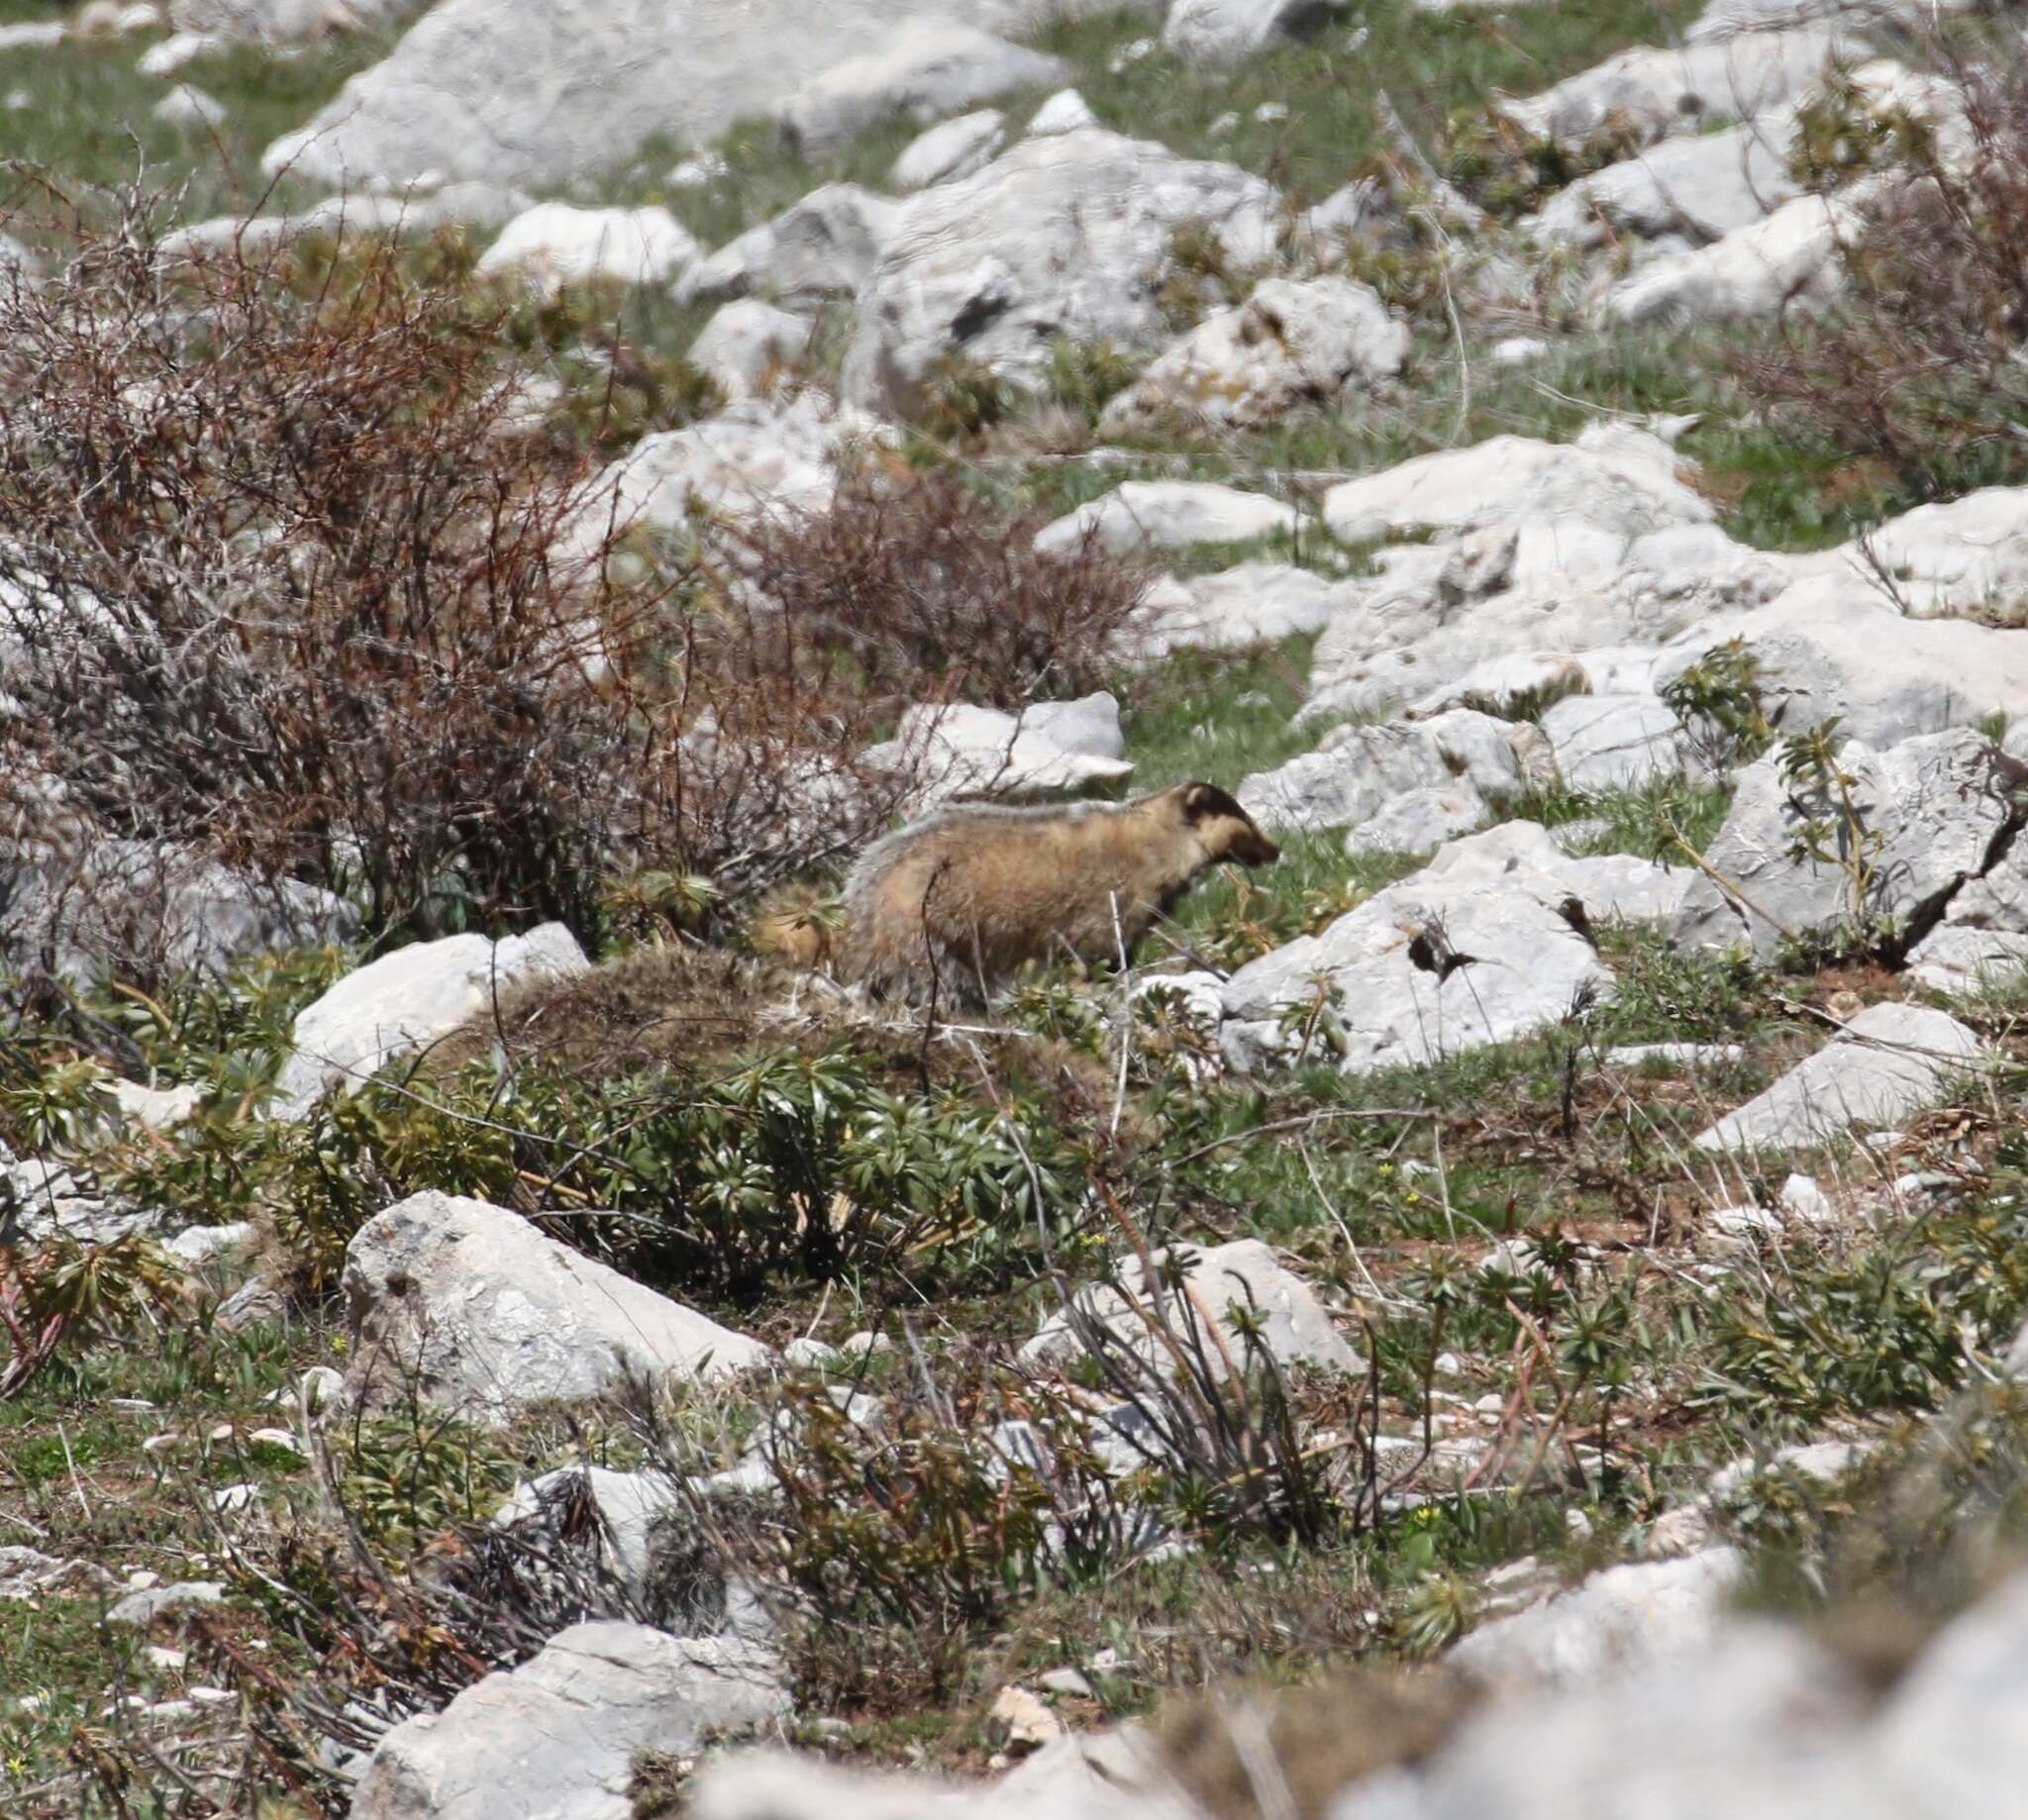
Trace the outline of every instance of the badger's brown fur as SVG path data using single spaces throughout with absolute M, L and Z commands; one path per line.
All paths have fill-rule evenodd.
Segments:
M 976 1001 L 1026 961 L 1065 950 L 1097 961 L 1132 951 L 1158 916 L 1166 913 L 1201 872 L 1226 860 L 1252 866 L 1274 861 L 1280 852 L 1227 791 L 1192 781 L 1123 805 L 1086 804 L 1067 808 L 958 807 L 942 811 L 884 838 L 865 853 L 846 882 L 840 969 L 877 991 Z

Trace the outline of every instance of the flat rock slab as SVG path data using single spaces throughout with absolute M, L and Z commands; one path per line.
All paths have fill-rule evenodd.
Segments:
M 1044 554 L 1071 554 L 1090 543 L 1110 555 L 1123 556 L 1150 549 L 1177 549 L 1207 543 L 1248 543 L 1276 534 L 1292 534 L 1302 522 L 1296 507 L 1267 496 L 1212 482 L 1156 481 L 1130 482 L 1057 520 L 1035 535 L 1035 549 Z
M 1977 1035 L 1944 1011 L 1897 1003 L 1880 1003 L 1859 1012 L 1836 1038 L 1757 1097 L 1695 1138 L 1694 1147 L 1708 1153 L 1771 1151 L 1816 1146 L 1845 1137 L 1860 1128 L 1883 1128 L 1931 1105 L 1952 1079 L 1977 1068 L 1986 1052 Z
M 774 1658 L 750 1643 L 716 1639 L 679 1639 L 635 1623 L 599 1622 L 574 1625 L 555 1636 L 535 1658 L 512 1670 L 496 1671 L 460 1692 L 443 1711 L 408 1719 L 384 1735 L 353 1793 L 352 1820 L 627 1820 L 634 1758 L 643 1751 L 691 1756 L 716 1737 L 754 1733 L 787 1716 L 791 1704 Z
M 344 1275 L 352 1334 L 349 1396 L 368 1404 L 415 1393 L 477 1423 L 496 1427 L 541 1401 L 591 1397 L 616 1386 L 629 1371 L 687 1379 L 714 1378 L 762 1363 L 771 1356 L 765 1345 L 734 1332 L 542 1234 L 522 1216 L 477 1200 L 426 1190 L 390 1207 L 360 1228 L 348 1245 Z
M 1420 456 L 1381 472 L 1335 486 L 1324 495 L 1323 519 L 1335 538 L 1352 545 L 1418 534 L 1451 537 L 1493 525 L 1572 519 L 1627 539 L 1674 525 L 1710 523 L 1716 516 L 1713 504 L 1682 478 L 1685 462 L 1660 437 L 1618 426 L 1596 424 L 1568 445 L 1515 435 L 1499 436 L 1470 448 Z

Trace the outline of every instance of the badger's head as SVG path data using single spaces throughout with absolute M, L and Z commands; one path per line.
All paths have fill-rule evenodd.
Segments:
M 1202 845 L 1208 865 L 1230 860 L 1249 866 L 1268 864 L 1279 859 L 1281 849 L 1261 830 L 1236 799 L 1226 791 L 1210 783 L 1199 781 L 1180 786 L 1175 793 L 1182 817 Z

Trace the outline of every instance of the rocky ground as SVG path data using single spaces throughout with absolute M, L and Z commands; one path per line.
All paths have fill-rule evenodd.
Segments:
M 475 0 L 0 1 L 0 1806 L 8 1815 L 773 1820 L 971 1812 L 1138 1820 L 2009 1813 L 2028 1747 L 2022 1515 L 2028 1480 L 2028 391 L 2020 352 L 2028 87 L 2015 12 L 1787 0 L 1089 3 Z M 868 840 L 936 803 L 1122 798 L 1199 777 L 1231 789 L 1283 858 L 1210 872 L 1135 954 L 1038 964 L 982 1009 L 878 1003 L 783 961 L 771 927 L 837 938 L 836 885 Z

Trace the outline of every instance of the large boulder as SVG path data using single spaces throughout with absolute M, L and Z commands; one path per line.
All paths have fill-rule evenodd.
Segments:
M 1989 487 L 1950 500 L 1919 506 L 1875 527 L 1810 565 L 1824 573 L 1867 575 L 1897 609 L 1914 618 L 1960 617 L 2011 629 L 2028 625 L 2028 487 Z
M 1746 947 L 1762 961 L 1774 959 L 1785 941 L 1851 940 L 1856 934 L 1911 946 L 1940 919 L 1959 890 L 1990 869 L 2023 815 L 2014 798 L 2028 780 L 2028 767 L 2007 757 L 1984 734 L 1962 730 L 1910 739 L 1881 752 L 1855 741 L 1841 744 L 1834 758 L 1843 783 L 1794 777 L 1778 748 L 1742 772 L 1725 822 L 1705 852 L 1705 864 L 1671 934 L 1681 945 L 1707 948 Z
M 216 979 L 244 959 L 287 948 L 341 945 L 356 939 L 361 925 L 355 906 L 330 892 L 293 879 L 265 879 L 223 863 L 200 852 L 168 844 L 122 839 L 89 839 L 80 847 L 0 838 L 0 967 L 14 972 L 40 968 L 76 986 L 88 985 L 109 973 L 125 977 L 190 974 Z
M 1655 690 L 1661 645 L 1679 636 L 1699 636 L 1698 655 L 1718 641 L 1702 635 L 1721 616 L 1768 601 L 1788 583 L 1788 560 L 1748 550 L 1710 524 L 1682 524 L 1635 537 L 1579 517 L 1492 525 L 1451 543 L 1382 550 L 1372 578 L 1342 584 L 1342 600 L 1315 646 L 1306 721 L 1350 713 L 1369 717 L 1410 705 L 1419 713 L 1453 702 L 1507 697 L 1510 711 L 1529 688 L 1543 701 L 1572 694 L 1646 694 Z M 1621 502 L 1621 522 L 1643 510 L 1639 497 Z M 1600 496 L 1600 510 L 1615 511 L 1610 495 Z
M 1358 587 L 1292 564 L 1253 560 L 1225 570 L 1181 580 L 1165 576 L 1148 590 L 1145 619 L 1130 635 L 1128 656 L 1147 661 L 1183 649 L 1231 649 L 1272 643 L 1293 635 L 1318 633 L 1357 598 Z
M 270 173 L 284 167 L 335 188 L 385 180 L 396 187 L 426 174 L 551 185 L 570 181 L 625 159 L 658 134 L 697 147 L 711 141 L 742 118 L 763 113 L 889 28 L 927 14 L 988 30 L 1013 29 L 1029 12 L 1024 0 L 840 0 L 815 8 L 800 0 L 440 0 L 408 31 L 385 59 L 357 75 L 303 127 L 271 145 L 262 161 Z
M 1069 80 L 1070 70 L 1061 59 L 1003 42 L 973 26 L 933 18 L 917 18 L 895 29 L 877 49 L 851 56 L 816 75 L 775 111 L 788 147 L 811 158 L 827 155 L 869 125 L 902 117 L 926 125 L 1017 89 L 1055 87 Z
M 859 332 L 845 363 L 845 395 L 862 406 L 910 416 L 939 365 L 953 355 L 978 362 L 1016 383 L 1037 384 L 1059 340 L 1152 349 L 1167 338 L 1160 297 L 1178 228 L 1193 224 L 1215 235 L 1236 266 L 1257 266 L 1271 256 L 1276 235 L 1277 197 L 1266 181 L 1231 165 L 1180 158 L 1162 146 L 1089 129 L 1025 140 L 973 176 L 925 190 L 906 202 L 886 250 L 859 295 Z
M 1093 1323 L 1149 1365 L 1159 1366 L 1172 1357 L 1157 1322 L 1166 1319 L 1170 1335 L 1203 1361 L 1213 1377 L 1223 1377 L 1226 1358 L 1242 1367 L 1249 1348 L 1240 1327 L 1251 1328 L 1262 1351 L 1282 1369 L 1299 1365 L 1350 1373 L 1364 1368 L 1307 1283 L 1279 1263 L 1272 1250 L 1259 1240 L 1241 1240 L 1214 1247 L 1152 1253 L 1154 1279 L 1138 1256 L 1123 1265 L 1117 1286 L 1103 1285 L 1078 1293 L 1075 1319 L 1061 1313 L 1049 1318 L 1021 1353 L 1025 1360 L 1072 1364 L 1084 1351 L 1077 1325 Z
M 753 1643 L 724 1639 L 680 1639 L 639 1624 L 609 1621 L 578 1624 L 557 1634 L 534 1659 L 511 1670 L 496 1670 L 460 1692 L 445 1709 L 406 1720 L 382 1737 L 352 1795 L 352 1820 L 629 1820 L 634 1760 L 643 1751 L 691 1756 L 718 1739 L 756 1733 L 787 1717 L 791 1705 L 775 1659 Z
M 1818 1146 L 1845 1137 L 1859 1129 L 1890 1127 L 1931 1105 L 1953 1079 L 1976 1069 L 1986 1052 L 1976 1033 L 1943 1011 L 1888 1001 L 1871 1006 L 1851 1019 L 1837 1037 L 1755 1098 L 1697 1136 L 1694 1147 L 1708 1153 L 1774 1151 Z
M 356 1086 L 394 1060 L 429 1046 L 480 1015 L 498 995 L 540 978 L 564 979 L 590 965 L 574 938 L 558 923 L 496 943 L 473 933 L 398 949 L 350 973 L 296 1016 L 292 1050 L 277 1078 L 270 1110 L 281 1118 L 300 1117 L 335 1080 Z
M 1584 141 L 1610 127 L 1631 128 L 1650 141 L 1698 130 L 1704 120 L 1717 116 L 1748 120 L 1796 101 L 1821 82 L 1828 60 L 1847 46 L 1834 30 L 1813 26 L 1757 35 L 1742 43 L 1706 42 L 1677 49 L 1638 48 L 1627 50 L 1534 97 L 1499 104 L 1500 112 L 1522 132 L 1537 139 Z
M 1670 914 L 1679 900 L 1683 874 L 1637 859 L 1572 859 L 1535 824 L 1510 823 L 1444 848 L 1430 864 L 1338 919 L 1319 936 L 1301 938 L 1240 968 L 1225 984 L 1220 1045 L 1229 1063 L 1246 1072 L 1297 1056 L 1332 1024 L 1320 1010 L 1330 1000 L 1337 1025 L 1329 1045 L 1347 1071 L 1425 1063 L 1552 1027 L 1614 980 L 1587 933 L 1591 920 L 1620 916 L 1651 921 Z
M 1350 384 L 1368 385 L 1400 372 L 1410 348 L 1410 333 L 1369 287 L 1334 274 L 1308 280 L 1265 279 L 1242 306 L 1212 316 L 1158 358 L 1133 386 L 1109 403 L 1099 425 L 1105 435 L 1132 434 L 1172 411 L 1222 427 L 1253 428 L 1304 401 L 1331 400 Z
M 1163 44 L 1185 61 L 1214 64 L 1233 62 L 1278 44 L 1314 37 L 1351 11 L 1350 0 L 1172 0 L 1165 27 Z
M 618 1386 L 630 1372 L 690 1380 L 720 1376 L 765 1362 L 768 1350 L 544 1235 L 515 1213 L 472 1199 L 425 1190 L 389 1208 L 362 1226 L 348 1245 L 344 1277 L 352 1335 L 349 1398 L 366 1406 L 413 1394 L 483 1426 L 498 1426 L 538 1403 L 594 1396 Z

